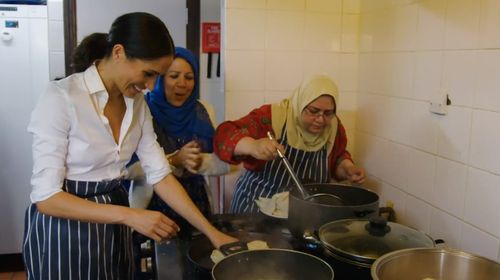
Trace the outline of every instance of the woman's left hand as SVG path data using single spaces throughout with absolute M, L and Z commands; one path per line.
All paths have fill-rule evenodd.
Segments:
M 346 167 L 346 171 L 347 179 L 351 182 L 357 184 L 361 184 L 364 182 L 365 178 L 365 170 L 362 168 L 355 165 L 350 166 Z
M 198 143 L 194 140 L 186 144 L 182 147 L 180 149 L 175 155 L 171 157 L 171 162 L 174 166 L 183 168 L 187 169 L 190 173 L 196 174 L 198 170 L 202 163 L 201 149 Z
M 341 179 L 346 179 L 353 183 L 358 184 L 362 184 L 365 180 L 365 170 L 362 168 L 355 165 L 352 161 L 348 159 L 344 159 L 339 165 L 336 172 L 336 176 Z

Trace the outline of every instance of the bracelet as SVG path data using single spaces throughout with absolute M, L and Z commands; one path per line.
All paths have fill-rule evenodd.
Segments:
M 174 167 L 173 160 L 172 158 L 174 157 L 172 156 L 168 157 L 167 156 L 167 160 L 170 166 L 173 167 Z

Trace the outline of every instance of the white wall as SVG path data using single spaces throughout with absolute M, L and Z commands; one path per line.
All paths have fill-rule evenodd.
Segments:
M 350 143 L 356 161 L 367 169 L 370 178 L 367 185 L 380 194 L 382 206 L 389 200 L 393 202 L 400 222 L 417 228 L 436 238 L 443 238 L 449 246 L 460 248 L 499 261 L 500 227 L 500 147 L 500 91 L 500 18 L 498 14 L 500 2 L 492 0 L 469 1 L 465 0 L 376 0 L 296 0 L 290 1 L 268 0 L 226 0 L 224 4 L 225 31 L 224 35 L 226 106 L 226 119 L 236 119 L 261 104 L 273 102 L 287 96 L 306 74 L 317 71 L 325 71 L 338 81 L 341 91 L 339 114 L 346 126 Z M 443 91 L 447 91 L 452 102 L 445 117 L 429 113 L 428 99 Z
M 435 238 L 443 238 L 451 246 L 461 248 L 499 261 L 500 227 L 500 207 L 498 201 L 500 197 L 500 126 L 500 79 L 500 19 L 498 15 L 500 2 L 492 0 L 470 1 L 465 0 L 385 1 L 361 0 L 360 29 L 359 89 L 356 132 L 358 160 L 366 167 L 372 178 L 370 185 L 382 194 L 382 203 L 389 199 L 394 202 L 400 221 L 426 232 Z M 428 100 L 435 94 L 447 90 L 452 103 L 446 116 L 430 114 Z

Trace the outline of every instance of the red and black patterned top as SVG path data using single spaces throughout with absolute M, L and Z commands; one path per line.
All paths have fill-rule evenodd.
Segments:
M 214 151 L 218 156 L 222 160 L 232 164 L 238 164 L 243 162 L 245 168 L 254 171 L 258 171 L 263 168 L 265 161 L 256 159 L 250 156 L 235 156 L 233 152 L 237 143 L 244 137 L 251 137 L 255 139 L 266 138 L 268 131 L 273 131 L 271 117 L 271 104 L 266 104 L 252 111 L 247 115 L 236 121 L 224 121 L 217 129 L 214 138 Z M 347 140 L 346 133 L 341 121 L 337 117 L 338 124 L 337 134 L 335 138 L 335 142 L 329 155 L 328 164 L 331 175 L 335 178 L 335 171 L 337 166 L 342 160 L 347 159 L 352 160 L 350 153 L 346 150 Z

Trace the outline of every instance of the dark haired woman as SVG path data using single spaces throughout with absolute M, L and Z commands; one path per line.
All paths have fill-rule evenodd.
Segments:
M 218 231 L 206 220 L 174 177 L 154 134 L 151 117 L 142 93 L 145 88 L 152 85 L 158 75 L 166 72 L 173 59 L 174 46 L 168 31 L 160 19 L 146 13 L 132 13 L 121 16 L 114 21 L 108 35 L 105 55 L 82 72 L 50 84 L 45 95 L 41 98 L 32 114 L 28 130 L 33 134 L 33 154 L 34 164 L 31 182 L 33 188 L 30 196 L 32 203 L 26 213 L 25 233 L 23 255 L 29 279 L 131 279 L 133 275 L 133 263 L 131 233 L 132 229 L 158 241 L 166 240 L 175 235 L 179 229 L 178 225 L 160 212 L 128 207 L 128 197 L 122 186 L 122 179 L 126 174 L 125 166 L 135 151 L 138 156 L 149 183 L 154 185 L 155 192 L 168 204 L 207 236 L 216 247 L 235 240 Z M 88 45 L 80 47 L 90 50 Z

